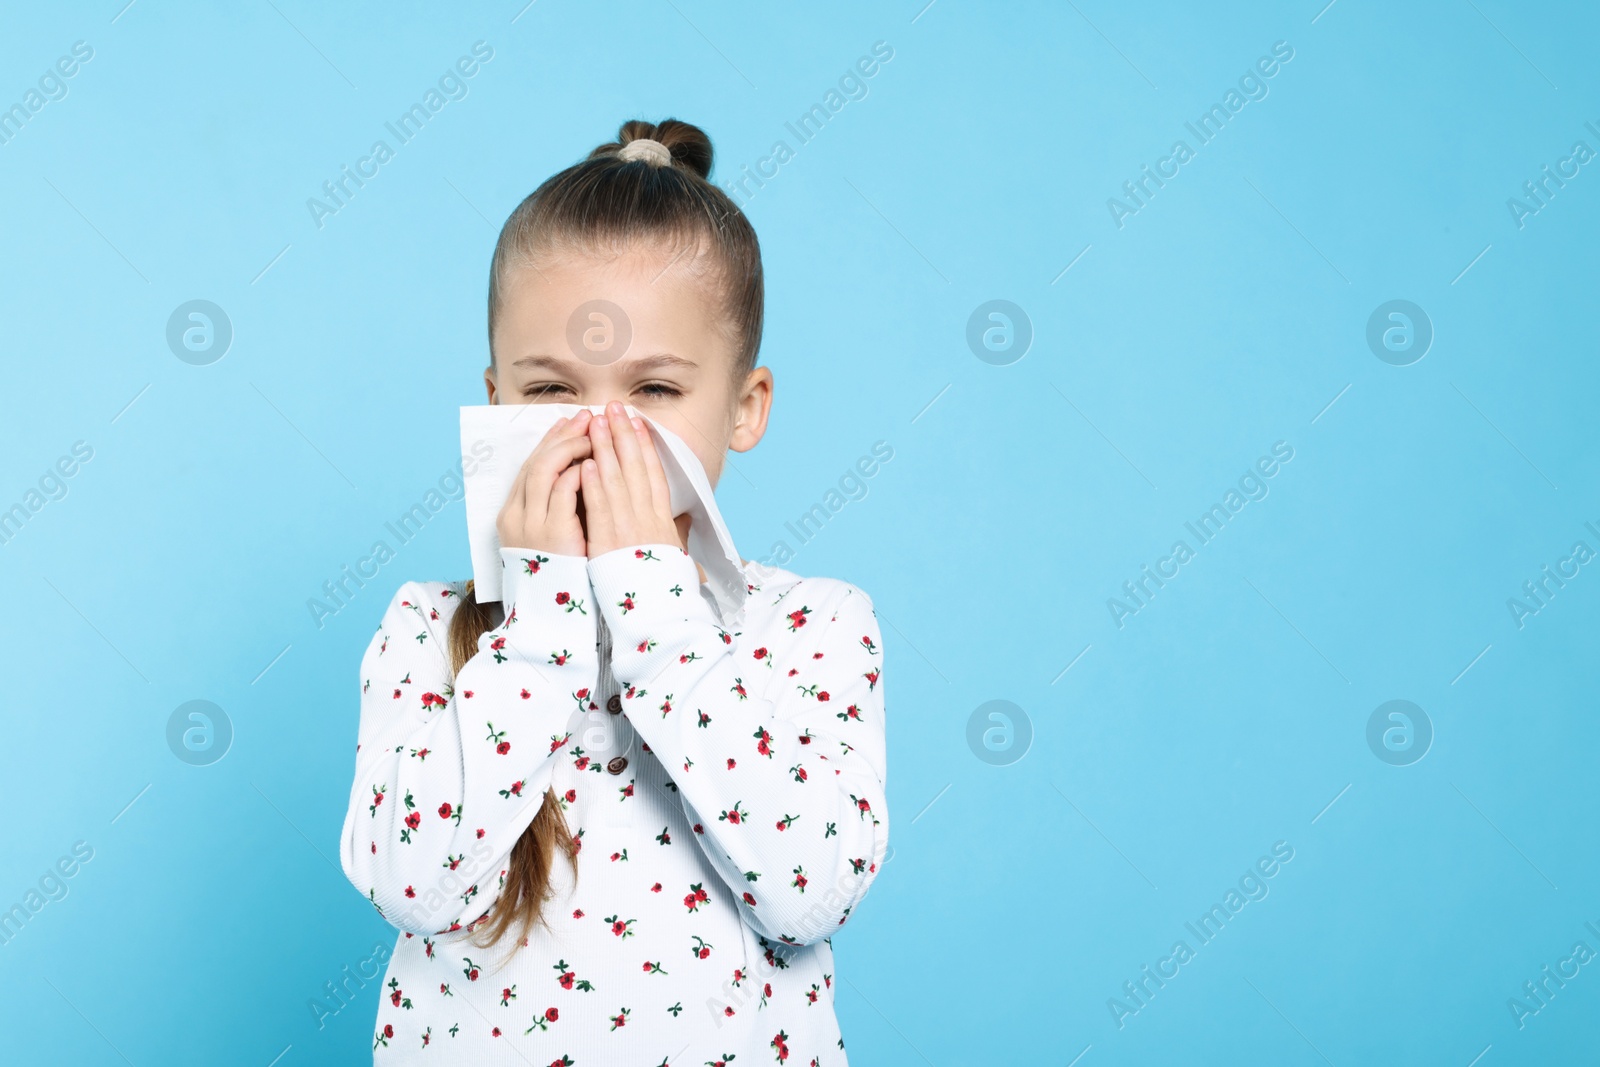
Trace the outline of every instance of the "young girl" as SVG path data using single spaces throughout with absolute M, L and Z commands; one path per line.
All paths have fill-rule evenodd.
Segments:
M 406 582 L 394 596 L 363 659 L 357 768 L 341 842 L 346 876 L 400 934 L 383 978 L 373 1062 L 556 1065 L 846 1064 L 833 1006 L 836 979 L 830 938 L 867 893 L 888 849 L 881 635 L 869 596 L 848 583 L 745 562 L 747 592 L 740 620 L 725 620 L 686 545 L 690 515 L 673 515 L 660 460 L 644 423 L 624 413 L 624 402 L 685 440 L 716 485 L 728 450 L 748 452 L 764 435 L 772 397 L 772 372 L 755 366 L 763 319 L 762 269 L 755 231 L 727 195 L 708 181 L 713 148 L 698 127 L 672 120 L 623 124 L 618 138 L 545 182 L 507 219 L 493 256 L 489 296 L 489 403 L 606 406 L 556 423 L 527 460 L 498 518 L 504 579 L 502 602 L 477 603 L 472 583 Z M 592 301 L 604 301 L 629 338 L 600 357 L 568 332 Z

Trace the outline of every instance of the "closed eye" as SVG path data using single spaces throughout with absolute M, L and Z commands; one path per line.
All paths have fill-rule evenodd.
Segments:
M 665 383 L 648 383 L 639 387 L 638 391 L 645 393 L 653 398 L 674 398 L 683 396 L 680 389 Z M 571 392 L 570 387 L 557 383 L 543 383 L 527 387 L 522 394 L 526 397 L 535 398 L 556 394 L 558 392 Z

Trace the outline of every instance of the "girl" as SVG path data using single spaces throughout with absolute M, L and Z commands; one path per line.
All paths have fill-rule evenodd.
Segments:
M 561 1065 L 846 1064 L 833 1006 L 836 979 L 830 939 L 866 894 L 887 852 L 881 633 L 868 595 L 846 582 L 744 563 L 747 593 L 741 619 L 725 620 L 686 549 L 690 515 L 673 515 L 660 460 L 638 410 L 688 442 L 715 486 L 728 449 L 745 453 L 765 434 L 773 374 L 755 365 L 763 321 L 763 272 L 754 229 L 725 193 L 710 183 L 712 144 L 696 126 L 628 121 L 617 138 L 542 184 L 507 219 L 493 255 L 489 295 L 489 403 L 606 405 L 558 422 L 528 458 L 498 518 L 504 579 L 502 602 L 477 603 L 472 583 L 406 582 L 393 598 L 363 658 L 357 766 L 340 848 L 346 876 L 400 934 L 383 978 L 373 1062 Z M 604 308 L 611 350 L 580 342 L 594 307 Z

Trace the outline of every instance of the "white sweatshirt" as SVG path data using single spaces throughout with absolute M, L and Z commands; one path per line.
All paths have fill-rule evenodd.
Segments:
M 446 636 L 465 583 L 407 582 L 391 602 L 362 662 L 359 744 L 341 851 L 346 876 L 401 933 L 388 965 L 375 1033 L 373 1062 L 585 1067 L 782 1063 L 841 1066 L 847 1062 L 833 1007 L 835 977 L 830 937 L 868 892 L 887 850 L 886 761 L 880 632 L 870 598 L 850 583 L 773 569 L 751 590 L 740 630 L 726 631 L 689 555 L 676 544 L 624 547 L 592 559 L 504 548 L 504 620 L 480 638 L 477 652 L 452 680 Z M 512 848 L 539 808 L 553 787 L 578 847 L 578 879 L 558 848 L 545 919 L 518 948 L 516 925 L 489 951 L 474 947 L 466 937 L 500 896 Z

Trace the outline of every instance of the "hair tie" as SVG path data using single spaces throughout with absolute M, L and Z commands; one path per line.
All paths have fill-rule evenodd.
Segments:
M 631 141 L 619 151 L 618 158 L 624 161 L 644 160 L 655 167 L 670 165 L 672 160 L 670 150 L 662 142 L 647 138 L 640 138 Z

